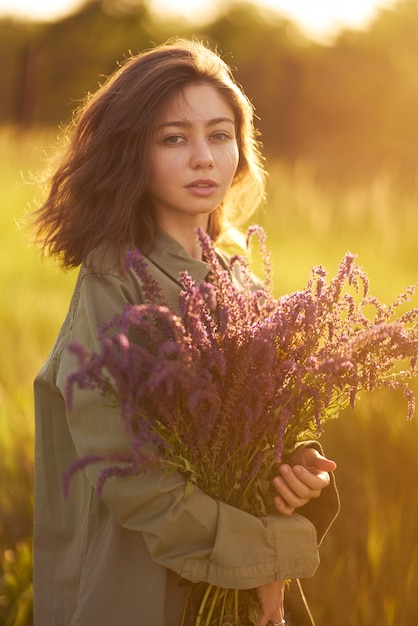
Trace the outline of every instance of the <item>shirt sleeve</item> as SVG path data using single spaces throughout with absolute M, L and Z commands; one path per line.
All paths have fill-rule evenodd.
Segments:
M 258 518 L 229 505 L 215 500 L 196 487 L 188 490 L 186 478 L 178 472 L 168 473 L 161 469 L 152 469 L 140 474 L 123 478 L 113 477 L 106 481 L 101 498 L 118 523 L 124 528 L 141 533 L 154 560 L 192 582 L 205 581 L 221 587 L 247 589 L 272 581 L 311 576 L 319 563 L 316 528 L 305 516 L 294 514 L 289 517 L 276 514 Z M 75 388 L 72 411 L 67 416 L 72 437 L 80 458 L 96 455 L 110 455 L 128 452 L 129 442 L 118 410 L 105 405 L 104 399 L 97 393 Z M 136 299 L 127 284 L 115 277 L 106 277 L 107 285 L 93 277 L 86 277 L 81 285 L 79 301 L 68 339 L 82 341 L 90 350 L 97 349 L 96 341 L 97 331 L 102 322 L 121 312 L 125 303 Z M 64 396 L 67 376 L 77 368 L 74 354 L 63 349 L 56 383 Z M 91 464 L 84 470 L 92 486 L 96 486 L 101 472 L 104 468 L 104 464 Z

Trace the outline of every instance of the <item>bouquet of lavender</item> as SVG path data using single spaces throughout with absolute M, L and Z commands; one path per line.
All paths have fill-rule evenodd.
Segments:
M 226 268 L 204 232 L 197 233 L 210 271 L 208 281 L 196 285 L 186 272 L 180 276 L 183 289 L 180 295 L 180 316 L 173 313 L 167 306 L 157 284 L 149 276 L 145 261 L 139 252 L 128 253 L 127 264 L 140 275 L 147 304 L 128 307 L 100 330 L 100 351 L 91 355 L 79 344 L 70 347 L 78 356 L 80 369 L 68 378 L 67 398 L 70 409 L 73 385 L 96 390 L 118 407 L 132 444 L 126 456 L 85 458 L 68 470 L 66 484 L 73 472 L 91 462 L 105 461 L 108 465 L 97 486 L 99 493 L 109 476 L 136 474 L 154 465 L 182 472 L 188 479 L 188 490 L 196 485 L 211 496 L 257 516 L 265 515 L 269 505 L 268 491 L 275 465 L 301 441 L 319 436 L 325 421 L 336 416 L 348 405 L 354 406 L 361 392 L 382 388 L 401 389 L 407 398 L 409 418 L 414 414 L 415 400 L 409 382 L 415 371 L 418 348 L 417 308 L 400 313 L 401 306 L 412 298 L 414 287 L 409 288 L 389 306 L 368 295 L 368 278 L 349 253 L 344 257 L 334 278 L 327 283 L 324 268 L 314 268 L 304 290 L 276 299 L 272 295 L 271 267 L 263 230 L 255 226 L 248 230 L 248 238 L 257 233 L 264 262 L 265 283 L 257 289 L 246 261 L 234 255 Z M 237 626 L 248 617 L 248 594 L 204 585 L 192 585 L 189 600 L 196 626 L 202 623 L 209 625 L 231 621 Z

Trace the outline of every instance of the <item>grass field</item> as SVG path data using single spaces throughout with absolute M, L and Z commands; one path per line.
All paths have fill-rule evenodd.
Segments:
M 418 474 L 418 417 L 410 423 L 406 421 L 406 403 L 403 397 L 381 393 L 364 399 L 354 413 L 347 411 L 341 419 L 329 424 L 323 439 L 327 454 L 339 463 L 336 473 L 341 495 L 342 511 L 323 546 L 321 564 L 315 577 L 307 582 L 306 589 L 318 626 L 357 626 L 361 625 L 408 626 L 415 623 L 418 612 L 418 545 L 417 541 L 418 497 L 413 481 Z M 42 150 L 48 147 L 51 137 L 46 132 L 23 138 L 4 130 L 0 134 L 0 260 L 2 349 L 0 364 L 0 626 L 29 626 L 31 622 L 31 557 L 33 436 L 32 380 L 46 357 L 65 314 L 75 277 L 74 273 L 64 274 L 50 262 L 41 262 L 37 249 L 29 243 L 27 234 L 20 226 L 29 203 L 35 203 L 40 191 L 26 181 L 41 168 Z M 332 276 L 347 249 L 358 255 L 358 261 L 369 274 L 372 293 L 385 301 L 390 301 L 407 285 L 418 280 L 418 257 L 416 241 L 418 229 L 417 194 L 403 192 L 388 174 L 382 174 L 365 188 L 346 191 L 326 189 L 317 182 L 314 172 L 302 164 L 291 171 L 273 163 L 270 168 L 269 203 L 257 219 L 267 228 L 275 269 L 275 284 L 278 292 L 286 292 L 303 287 L 313 265 L 323 264 Z
M 29 237 L 23 226 L 25 213 L 29 206 L 39 195 L 39 190 L 30 182 L 32 174 L 40 169 L 42 152 L 49 144 L 50 138 L 45 134 L 37 134 L 36 138 L 23 138 L 4 130 L 0 135 L 0 230 L 1 234 L 0 257 L 0 276 L 1 292 L 0 319 L 2 350 L 0 360 L 0 617 L 0 625 L 29 625 L 31 621 L 31 560 L 33 437 L 32 383 L 36 373 L 45 359 L 65 313 L 75 276 L 61 272 L 51 263 L 41 262 L 38 250 L 29 243 Z

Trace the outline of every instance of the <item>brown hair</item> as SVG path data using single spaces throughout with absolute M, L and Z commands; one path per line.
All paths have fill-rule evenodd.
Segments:
M 204 83 L 216 86 L 235 112 L 240 159 L 231 188 L 222 204 L 209 218 L 209 233 L 214 241 L 225 231 L 227 225 L 240 225 L 254 212 L 264 195 L 265 174 L 253 122 L 253 107 L 233 78 L 230 68 L 218 55 L 199 42 L 192 40 L 176 39 L 127 59 L 96 93 L 89 96 L 76 113 L 70 131 L 69 142 L 58 167 L 48 182 L 48 194 L 46 200 L 34 213 L 34 223 L 37 241 L 42 243 L 43 251 L 58 257 L 65 268 L 77 267 L 101 246 L 110 247 L 121 260 L 125 249 L 138 247 L 147 253 L 152 247 L 157 228 L 156 217 L 145 198 L 149 169 L 148 150 L 155 127 L 172 96 L 191 83 Z

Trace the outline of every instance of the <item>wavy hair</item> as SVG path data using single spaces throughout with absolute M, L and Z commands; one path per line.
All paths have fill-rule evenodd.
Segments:
M 150 252 L 158 228 L 156 216 L 146 198 L 145 192 L 149 174 L 149 146 L 156 126 L 171 98 L 190 84 L 202 83 L 214 86 L 231 106 L 235 115 L 239 156 L 239 164 L 230 189 L 222 204 L 209 217 L 208 233 L 215 242 L 232 226 L 239 226 L 249 218 L 264 197 L 265 171 L 255 128 L 253 106 L 234 79 L 230 68 L 217 53 L 196 40 L 176 39 L 127 59 L 104 84 L 79 107 L 67 132 L 68 143 L 52 175 L 48 178 L 46 201 L 35 210 L 33 223 L 37 242 L 42 244 L 43 253 L 58 257 L 65 269 L 77 267 L 98 249 L 112 249 L 121 264 L 125 249 L 138 247 L 145 252 Z

